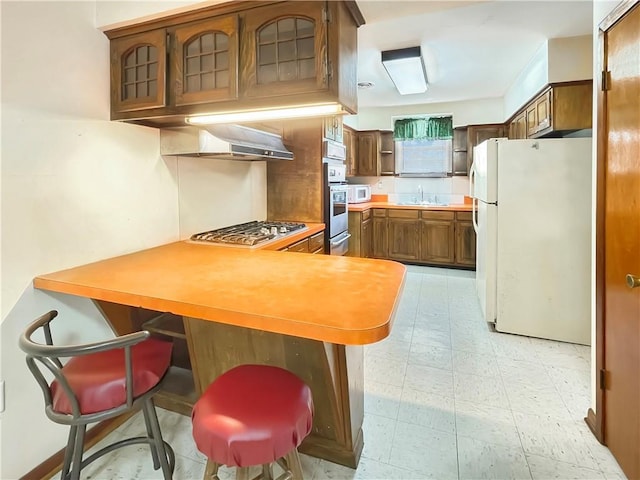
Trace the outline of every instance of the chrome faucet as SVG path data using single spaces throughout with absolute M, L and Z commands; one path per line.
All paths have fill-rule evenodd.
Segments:
M 424 194 L 423 189 L 421 184 L 419 184 L 417 188 L 419 196 L 420 196 L 420 201 L 421 203 L 424 202 Z

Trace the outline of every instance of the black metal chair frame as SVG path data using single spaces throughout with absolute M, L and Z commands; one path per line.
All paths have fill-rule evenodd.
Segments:
M 29 369 L 36 379 L 44 395 L 46 415 L 54 422 L 71 426 L 70 430 L 60 480 L 78 480 L 82 469 L 105 454 L 124 446 L 146 443 L 150 446 L 154 469 L 161 468 L 165 480 L 171 480 L 175 464 L 175 455 L 170 445 L 163 440 L 152 397 L 160 390 L 161 381 L 153 388 L 136 398 L 133 397 L 133 373 L 131 353 L 131 347 L 147 339 L 151 334 L 147 331 L 140 331 L 99 342 L 67 346 L 53 346 L 50 323 L 59 313 L 53 310 L 38 318 L 28 326 L 19 339 L 19 346 L 27 354 L 26 361 Z M 89 414 L 81 414 L 78 400 L 65 377 L 60 359 L 92 354 L 115 349 L 123 349 L 125 358 L 126 374 L 126 403 L 111 409 Z M 83 460 L 84 440 L 87 424 L 102 421 L 142 408 L 147 432 L 147 437 L 133 437 L 115 442 L 101 449 Z M 46 367 L 53 375 L 70 401 L 72 414 L 56 412 L 53 408 L 53 402 L 50 386 L 43 373 L 42 366 Z M 30 338 L 41 327 L 47 344 L 36 343 Z

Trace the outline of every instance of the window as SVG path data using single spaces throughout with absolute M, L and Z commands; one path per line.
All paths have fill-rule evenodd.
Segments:
M 434 117 L 405 118 L 394 120 L 394 133 L 396 164 L 396 172 L 401 176 L 444 177 L 452 174 L 453 140 L 452 116 L 439 116 Z

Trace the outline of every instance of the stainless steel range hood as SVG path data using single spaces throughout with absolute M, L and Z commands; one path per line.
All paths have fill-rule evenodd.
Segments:
M 201 157 L 238 160 L 266 160 L 270 159 L 293 160 L 293 154 L 284 145 L 280 136 L 260 130 L 238 125 L 221 124 L 202 127 L 189 126 L 160 129 L 160 150 L 162 155 Z

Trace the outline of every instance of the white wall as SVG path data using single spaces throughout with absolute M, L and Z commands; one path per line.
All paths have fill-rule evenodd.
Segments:
M 516 78 L 504 96 L 504 106 L 505 120 L 522 108 L 533 96 L 549 83 L 589 79 L 592 78 L 593 52 L 591 34 L 582 36 L 568 37 L 550 39 L 542 44 L 525 67 Z
M 67 430 L 45 418 L 41 392 L 25 366 L 24 355 L 16 348 L 18 335 L 31 320 L 53 308 L 61 311 L 53 334 L 58 342 L 82 342 L 113 336 L 90 300 L 33 290 L 31 283 L 34 276 L 178 240 L 198 230 L 266 216 L 266 179 L 264 162 L 217 162 L 159 156 L 159 132 L 154 129 L 109 121 L 109 46 L 107 37 L 96 28 L 96 1 L 68 2 L 46 1 L 41 2 L 1 1 L 2 50 L 1 203 L 2 213 L 1 264 L 2 303 L 0 377 L 6 381 L 6 410 L 0 414 L 0 479 L 13 479 L 22 475 L 65 446 Z M 101 8 L 110 2 L 98 2 Z
M 539 48 L 523 70 L 522 70 L 504 96 L 504 110 L 505 116 L 504 120 L 512 115 L 522 107 L 540 90 L 548 83 L 548 42 L 544 42 Z
M 593 39 L 592 35 L 579 36 L 549 39 L 548 44 L 548 67 L 549 83 L 562 82 L 576 80 L 583 80 L 593 78 L 593 50 L 592 45 Z

